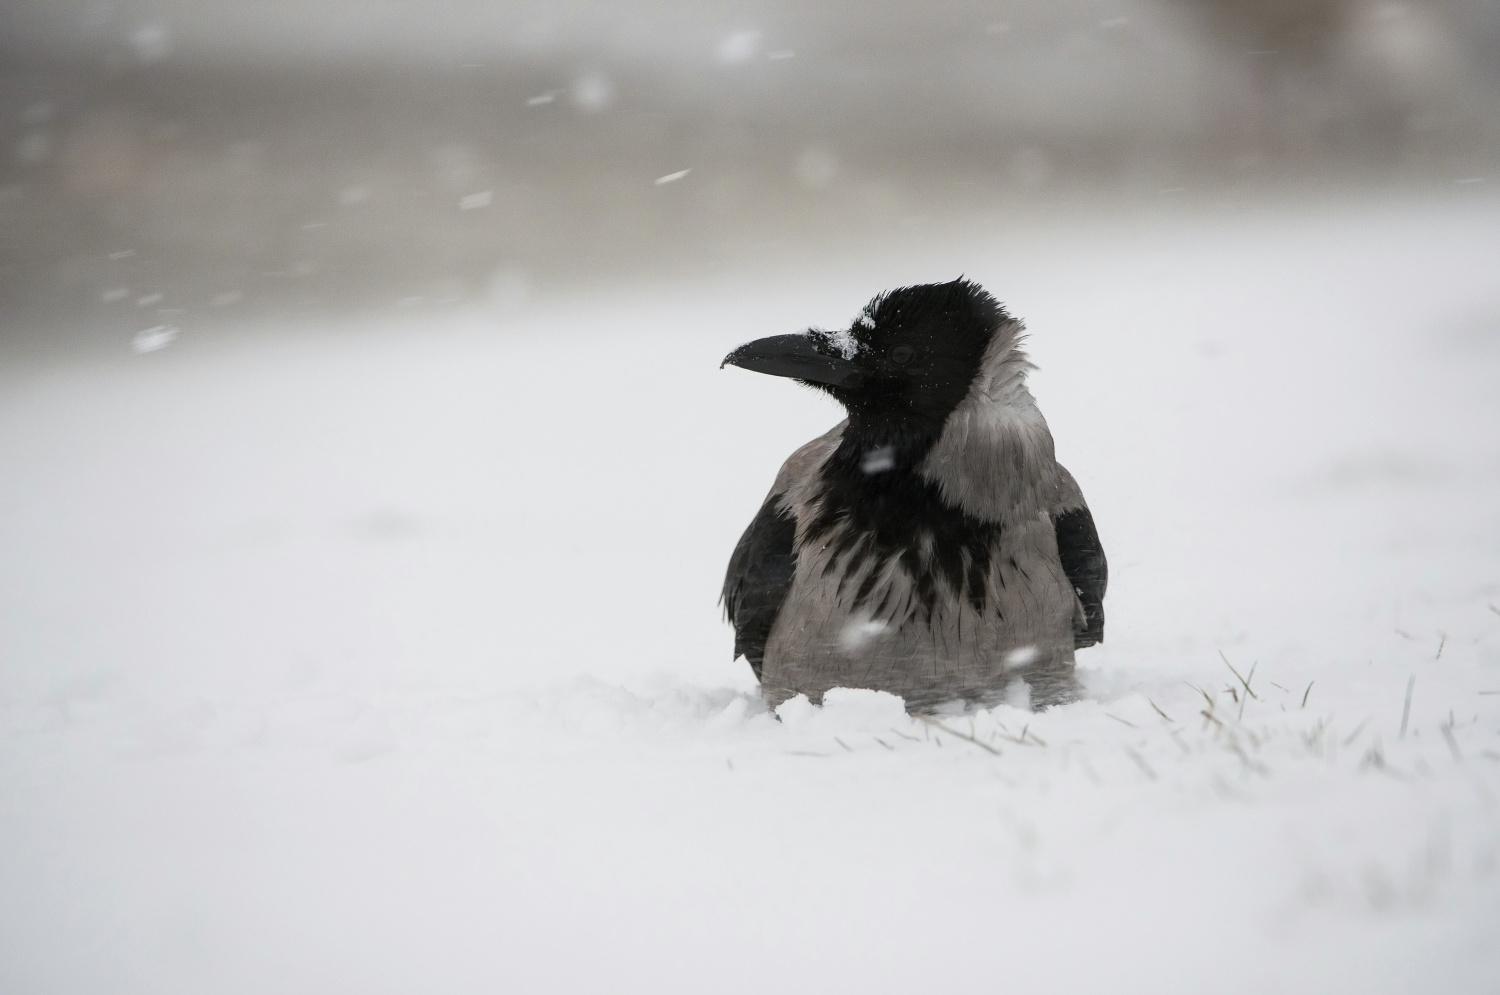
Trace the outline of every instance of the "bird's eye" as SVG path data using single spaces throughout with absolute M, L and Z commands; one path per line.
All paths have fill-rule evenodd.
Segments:
M 911 347 L 907 345 L 898 345 L 890 350 L 888 357 L 893 364 L 900 365 L 904 365 L 912 360 L 915 354 L 915 350 Z

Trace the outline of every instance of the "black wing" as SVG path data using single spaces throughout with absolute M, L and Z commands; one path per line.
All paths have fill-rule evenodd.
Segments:
M 1083 628 L 1075 632 L 1075 648 L 1084 648 L 1103 641 L 1104 621 L 1103 601 L 1108 581 L 1107 562 L 1090 512 L 1085 506 L 1057 515 L 1054 519 L 1057 546 L 1064 572 L 1080 598 L 1084 611 L 1085 623 Z
M 779 507 L 778 495 L 772 494 L 766 501 L 741 538 L 731 557 L 721 597 L 736 633 L 734 656 L 743 656 L 749 661 L 756 678 L 760 678 L 766 647 L 772 627 L 791 586 L 795 568 L 794 546 L 796 525 L 794 516 Z

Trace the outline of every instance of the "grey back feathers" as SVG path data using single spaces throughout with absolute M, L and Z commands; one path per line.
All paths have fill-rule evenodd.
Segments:
M 731 560 L 723 597 L 736 633 L 736 654 L 749 658 L 771 706 L 801 692 L 816 700 L 835 686 L 876 688 L 900 695 L 917 712 L 957 699 L 992 705 L 1024 679 L 1036 706 L 1074 697 L 1073 651 L 1102 639 L 1106 564 L 1085 503 L 1071 475 L 1055 462 L 1051 433 L 1024 383 L 1030 364 L 1021 348 L 1022 327 L 977 285 L 961 281 L 896 290 L 873 300 L 847 331 L 761 340 L 736 350 L 725 362 L 802 379 L 825 389 L 845 405 L 850 418 L 791 455 Z M 795 365 L 775 358 L 794 351 Z

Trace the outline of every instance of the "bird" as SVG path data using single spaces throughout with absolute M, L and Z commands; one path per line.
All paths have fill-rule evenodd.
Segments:
M 875 296 L 843 331 L 809 330 L 754 340 L 731 351 L 721 365 L 790 379 L 827 393 L 844 407 L 845 419 L 789 456 L 730 557 L 721 603 L 735 632 L 734 659 L 746 658 L 771 709 L 801 693 L 817 705 L 831 688 L 865 688 L 898 695 L 912 714 L 928 714 L 953 706 L 988 708 L 1006 701 L 1039 710 L 1079 699 L 1074 650 L 1102 643 L 1108 568 L 1093 517 L 1075 478 L 1056 461 L 1052 434 L 1025 382 L 1032 365 L 1023 349 L 1025 326 L 981 287 L 963 276 L 954 281 L 901 287 Z

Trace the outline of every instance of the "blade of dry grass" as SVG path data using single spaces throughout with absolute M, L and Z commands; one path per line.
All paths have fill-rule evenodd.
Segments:
M 1456 763 L 1463 763 L 1463 758 L 1454 735 L 1452 722 L 1451 721 L 1440 726 L 1441 731 Z
M 919 720 L 928 725 L 958 739 L 966 741 L 996 756 L 1002 756 L 1000 750 L 974 737 L 950 728 L 935 719 L 928 717 L 920 717 Z
M 1127 745 L 1123 747 L 1124 752 L 1134 761 L 1151 781 L 1158 781 L 1158 775 L 1154 770 L 1136 750 Z
M 1241 676 L 1239 673 L 1228 660 L 1224 653 L 1220 649 L 1219 654 L 1222 660 L 1244 687 L 1248 695 L 1257 700 L 1259 700 L 1258 696 L 1254 693 L 1245 677 Z M 1250 674 L 1253 674 L 1253 666 Z

